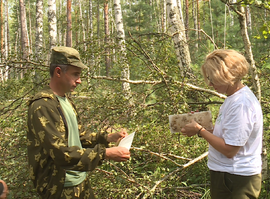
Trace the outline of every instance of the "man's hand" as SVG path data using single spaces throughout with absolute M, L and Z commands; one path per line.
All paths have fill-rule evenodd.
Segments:
M 127 131 L 125 129 L 121 129 L 120 131 L 116 133 L 112 133 L 108 135 L 107 141 L 110 142 L 117 142 L 128 135 Z
M 130 153 L 128 149 L 124 147 L 114 147 L 110 148 L 106 148 L 106 151 L 105 158 L 108 159 L 118 162 L 120 162 L 127 161 L 130 157 Z

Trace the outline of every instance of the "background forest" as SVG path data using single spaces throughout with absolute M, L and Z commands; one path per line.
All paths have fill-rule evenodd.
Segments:
M 270 156 L 268 156 L 270 136 L 270 106 L 269 102 L 270 88 L 270 44 L 270 1 L 236 0 L 86 0 L 18 0 L 1 0 L 0 5 L 0 44 L 1 52 L 0 75 L 0 177 L 7 182 L 10 190 L 9 198 L 38 199 L 29 176 L 27 157 L 27 128 L 26 124 L 27 102 L 31 96 L 48 83 L 50 51 L 52 47 L 61 45 L 75 47 L 80 53 L 83 61 L 90 69 L 83 71 L 82 84 L 71 95 L 76 103 L 85 125 L 93 131 L 104 129 L 114 130 L 121 127 L 127 128 L 129 133 L 136 131 L 131 154 L 132 158 L 128 162 L 118 163 L 107 161 L 101 166 L 89 173 L 91 183 L 97 198 L 210 198 L 209 189 L 209 174 L 207 166 L 207 155 L 208 145 L 206 141 L 197 137 L 188 138 L 170 132 L 168 115 L 199 111 L 211 110 L 214 122 L 219 108 L 225 97 L 209 88 L 204 82 L 200 71 L 200 67 L 206 55 L 215 49 L 229 48 L 239 51 L 246 56 L 251 65 L 251 71 L 244 81 L 256 94 L 261 102 L 264 115 L 264 135 L 265 147 L 263 151 L 264 163 L 264 179 L 260 198 L 265 199 L 270 198 L 270 174 L 266 173 Z

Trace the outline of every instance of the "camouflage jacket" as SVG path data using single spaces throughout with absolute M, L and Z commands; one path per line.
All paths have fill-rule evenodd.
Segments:
M 102 163 L 102 161 L 105 157 L 105 151 L 108 146 L 107 137 L 107 133 L 94 133 L 83 131 L 82 127 L 79 122 L 79 118 L 75 107 L 71 100 L 69 101 L 73 104 L 74 111 L 77 116 L 81 142 L 83 147 L 81 150 L 78 146 L 68 147 L 68 127 L 62 109 L 58 100 L 51 89 L 48 88 L 38 93 L 29 101 L 28 118 L 28 131 L 27 135 L 28 141 L 28 156 L 30 175 L 36 189 L 40 196 L 45 199 L 55 199 L 59 198 L 63 189 L 65 180 L 65 171 L 67 170 L 89 171 L 93 170 Z

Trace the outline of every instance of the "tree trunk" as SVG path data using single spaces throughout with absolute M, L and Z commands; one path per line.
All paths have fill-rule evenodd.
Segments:
M 86 38 L 85 27 L 85 23 L 83 19 L 82 9 L 81 0 L 78 1 L 79 5 L 80 19 L 80 23 L 82 27 L 82 40 L 84 48 L 84 50 L 88 49 L 86 47 Z
M 25 5 L 24 0 L 19 0 L 20 6 L 20 11 L 21 27 L 21 45 L 22 55 L 22 59 L 23 59 L 27 60 L 29 55 L 29 43 L 27 27 L 26 14 Z
M 250 34 L 251 36 L 252 34 L 252 28 L 251 13 L 250 7 L 248 4 L 246 7 L 246 12 L 247 26 L 249 30 Z
M 177 0 L 177 5 L 179 12 L 180 19 L 184 25 L 183 13 L 182 8 L 182 4 L 181 0 Z
M 57 33 L 58 39 L 57 44 L 62 45 L 64 44 L 63 39 L 64 41 L 63 37 L 64 35 L 62 32 L 62 22 L 59 21 L 61 20 L 57 20 Z M 57 18 L 60 18 L 62 14 L 62 0 L 59 0 L 59 2 L 57 11 L 58 15 L 57 13 Z
M 114 4 L 115 20 L 117 32 L 117 36 L 119 47 L 120 45 L 121 54 L 120 63 L 123 68 L 122 71 L 121 78 L 127 80 L 129 80 L 130 76 L 129 66 L 127 63 L 126 58 L 126 54 L 125 35 L 123 23 L 121 7 L 120 0 L 114 0 Z M 133 100 L 131 92 L 130 84 L 128 82 L 124 82 L 122 85 L 123 87 L 123 91 L 125 95 L 125 96 L 129 101 L 129 105 L 133 106 Z
M 100 6 L 100 1 L 98 1 L 97 4 L 97 35 L 98 43 L 98 47 L 100 47 L 100 8 L 99 10 Z M 100 59 L 100 55 L 98 53 L 97 57 L 98 61 Z M 98 63 L 98 68 L 100 68 L 100 63 Z M 100 69 L 98 73 L 100 74 Z
M 166 31 L 166 25 L 167 27 L 166 20 L 166 0 L 163 0 L 163 5 L 162 20 L 162 32 L 165 33 Z
M 184 25 L 181 21 L 179 15 L 177 6 L 175 0 L 167 0 L 167 11 L 170 29 L 170 31 L 172 35 L 175 48 L 177 56 L 179 69 L 182 77 L 184 77 L 184 74 L 189 75 L 190 69 L 191 71 L 190 66 L 191 61 L 190 59 L 189 48 L 186 40 L 185 33 Z
M 198 40 L 200 40 L 200 30 L 199 32 L 200 28 L 200 13 L 199 4 L 199 0 L 196 0 L 197 4 L 197 26 L 198 32 L 197 30 L 198 34 Z
M 67 26 L 66 41 L 66 46 L 68 47 L 72 47 L 72 24 L 71 9 L 71 0 L 67 0 Z
M 77 25 L 80 24 L 80 19 L 79 21 L 78 17 L 75 17 L 74 20 L 74 27 L 73 36 L 75 40 L 75 45 L 79 45 L 78 44 L 80 40 L 79 36 L 80 34 L 81 25 Z M 78 15 L 78 11 L 76 3 L 74 6 L 74 16 L 79 16 Z M 73 2 L 75 3 L 78 1 Z M 75 34 L 75 38 L 74 36 Z
M 247 21 L 245 12 L 245 8 L 242 6 L 240 5 L 237 7 L 238 11 L 238 17 L 240 25 L 241 30 L 241 34 L 244 42 L 246 55 L 247 60 L 250 64 L 251 68 L 251 73 L 253 82 L 253 86 L 255 91 L 255 93 L 259 101 L 261 102 L 261 89 L 259 77 L 257 71 L 257 70 L 253 56 L 250 39 L 249 38 L 247 27 Z M 265 142 L 265 139 L 263 139 L 262 159 L 262 178 L 263 180 L 267 178 L 267 150 Z
M 100 39 L 99 41 L 100 35 L 100 13 L 99 9 L 100 5 L 99 4 L 99 0 L 97 3 L 97 35 L 99 46 L 100 44 Z
M 93 37 L 93 9 L 92 0 L 89 0 L 89 30 L 87 31 L 89 34 L 90 40 L 91 41 L 92 41 Z M 94 66 L 94 62 L 95 58 L 93 53 L 91 51 L 90 53 L 90 57 L 91 57 L 89 65 L 91 66 L 89 67 L 93 67 Z M 95 71 L 90 69 L 92 68 L 88 68 L 88 77 L 91 77 L 90 71 Z M 91 49 L 92 47 L 92 45 L 90 41 L 90 43 L 90 46 L 87 47 Z M 90 78 L 87 78 L 87 82 L 91 81 L 90 80 Z
M 199 39 L 198 38 L 198 27 L 197 14 L 198 10 L 197 9 L 197 0 L 192 0 L 192 13 L 194 22 L 194 26 L 196 39 Z M 196 40 L 195 42 L 195 46 L 197 52 L 198 50 L 198 40 Z
M 188 0 L 185 0 L 185 9 L 186 7 L 185 12 L 185 17 L 186 15 L 185 22 L 185 27 L 186 31 L 185 32 L 186 36 L 186 40 L 190 39 L 189 38 L 188 35 L 189 21 L 189 4 Z
M 31 11 L 30 13 L 31 10 L 30 1 L 28 1 L 29 11 L 28 10 L 29 15 L 28 13 L 29 16 L 28 17 L 29 21 L 28 19 L 29 23 L 28 27 L 29 25 L 29 52 L 32 53 L 32 27 L 31 20 L 32 16 L 31 18 Z
M 5 61 L 4 60 L 4 5 L 3 0 L 0 0 L 0 40 L 1 56 L 1 62 Z M 2 71 L 0 75 L 1 75 L 2 78 L 1 78 L 3 81 L 4 72 L 2 68 L 1 71 Z
M 56 46 L 57 42 L 57 27 L 56 10 L 56 0 L 48 0 L 48 17 L 49 27 L 50 43 L 50 47 L 51 49 Z
M 258 76 L 257 69 L 255 64 L 255 60 L 254 60 L 252 51 L 251 47 L 251 43 L 249 37 L 247 27 L 247 21 L 244 7 L 240 6 L 238 6 L 238 15 L 241 31 L 242 38 L 244 42 L 246 54 L 246 57 L 251 67 L 251 71 L 253 83 L 253 88 L 254 86 L 255 93 L 259 101 L 261 101 L 261 90 L 260 81 Z
M 36 60 L 39 61 L 42 54 L 43 40 L 43 0 L 36 0 L 36 29 L 35 46 L 35 50 Z M 35 70 L 34 74 L 35 80 L 35 85 L 39 84 L 41 80 L 40 76 L 39 71 Z M 36 86 L 36 90 L 37 89 L 39 88 Z
M 92 8 L 93 10 L 92 4 L 92 0 L 89 0 L 89 28 L 90 36 L 90 40 L 92 40 L 93 36 L 93 12 Z
M 8 0 L 6 0 L 5 3 L 5 37 L 4 41 L 5 45 L 5 51 L 4 56 L 5 54 L 5 59 L 7 59 L 9 54 L 9 30 L 8 15 Z M 4 80 L 7 80 L 9 77 L 9 66 L 6 66 L 6 71 L 4 75 Z
M 211 1 L 212 0 L 209 0 L 209 7 L 210 19 L 212 34 L 212 39 L 214 42 L 214 30 L 213 25 L 212 14 Z
M 36 37 L 35 46 L 36 50 L 35 52 L 37 56 L 37 60 L 42 53 L 43 39 L 43 0 L 37 0 L 36 3 Z
M 106 75 L 109 76 L 110 72 L 110 65 L 109 48 L 109 25 L 108 8 L 108 0 L 105 0 L 104 5 L 104 26 L 105 36 L 104 40 L 105 50 L 105 61 L 106 71 Z

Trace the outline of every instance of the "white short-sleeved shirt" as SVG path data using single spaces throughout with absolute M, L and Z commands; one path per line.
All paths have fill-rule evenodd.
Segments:
M 226 144 L 234 146 L 241 146 L 239 152 L 232 158 L 228 158 L 210 145 L 209 144 L 208 166 L 210 170 L 225 172 L 238 175 L 248 176 L 261 173 L 261 166 L 262 164 L 261 159 L 262 145 L 263 123 L 263 119 L 261 107 L 259 102 L 255 96 L 249 88 L 246 86 L 241 89 L 232 95 L 227 97 L 220 108 L 218 117 L 217 117 L 213 134 L 224 139 Z

